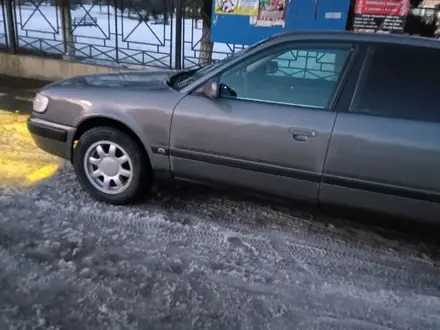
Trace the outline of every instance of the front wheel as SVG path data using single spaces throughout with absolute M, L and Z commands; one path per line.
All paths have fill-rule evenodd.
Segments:
M 84 189 L 95 199 L 107 203 L 120 205 L 134 202 L 143 196 L 152 185 L 151 178 L 151 167 L 148 159 L 144 151 L 130 136 L 119 130 L 108 127 L 98 127 L 90 130 L 81 136 L 74 150 L 73 163 L 78 180 Z

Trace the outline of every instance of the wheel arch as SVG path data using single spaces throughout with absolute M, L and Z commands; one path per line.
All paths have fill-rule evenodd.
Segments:
M 118 120 L 111 118 L 103 116 L 92 116 L 94 117 L 89 117 L 80 122 L 77 126 L 77 128 L 73 138 L 71 148 L 72 148 L 71 157 L 71 162 L 73 158 L 74 148 L 76 141 L 78 141 L 83 134 L 93 128 L 100 127 L 109 127 L 120 130 L 132 138 L 145 152 L 146 156 L 151 164 L 152 157 L 151 156 L 151 149 L 149 143 L 140 137 L 138 133 L 133 128 L 122 122 Z

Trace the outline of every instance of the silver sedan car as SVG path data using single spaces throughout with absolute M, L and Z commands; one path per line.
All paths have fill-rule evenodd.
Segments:
M 229 187 L 274 197 L 307 201 L 322 205 L 339 205 L 405 217 L 436 221 L 440 214 L 440 102 L 438 94 L 440 83 L 440 45 L 437 41 L 418 37 L 342 32 L 304 32 L 279 34 L 249 47 L 239 53 L 200 69 L 177 72 L 133 72 L 75 77 L 48 85 L 37 94 L 28 126 L 37 145 L 48 152 L 72 162 L 81 185 L 95 199 L 114 204 L 127 204 L 140 198 L 155 184 L 162 181 L 189 182 Z

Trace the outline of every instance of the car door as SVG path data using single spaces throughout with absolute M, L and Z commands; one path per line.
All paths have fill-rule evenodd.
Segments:
M 316 202 L 326 153 L 336 114 L 332 110 L 333 103 L 353 48 L 352 44 L 309 43 L 284 45 L 263 51 L 229 68 L 218 76 L 220 95 L 219 99 L 211 99 L 196 91 L 184 97 L 176 107 L 173 115 L 170 138 L 170 158 L 172 170 L 176 179 L 206 182 L 244 188 L 276 196 L 293 197 Z
M 319 199 L 323 203 L 339 204 L 388 213 L 399 216 L 432 220 L 440 215 L 440 176 L 438 172 L 440 168 L 440 99 L 438 93 L 440 82 L 440 51 L 435 49 L 398 45 L 374 45 L 370 50 L 357 87 L 357 91 L 349 111 L 338 114 L 327 157 Z

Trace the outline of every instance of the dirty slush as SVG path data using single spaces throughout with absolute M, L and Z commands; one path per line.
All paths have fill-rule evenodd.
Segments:
M 306 214 L 274 208 L 270 205 L 221 196 L 184 193 L 157 192 L 142 204 L 131 207 L 116 207 L 95 202 L 77 185 L 71 165 L 64 165 L 58 174 L 33 188 L 22 189 L 6 187 L 0 188 L 0 329 L 11 329 L 266 329 L 440 329 L 440 285 L 437 268 L 429 257 L 397 240 L 386 239 L 367 230 L 357 230 L 323 222 Z
M 22 114 L 30 111 L 31 103 L 27 102 L 41 82 L 32 83 L 9 80 L 0 91 L 3 117 L 11 121 L 5 132 L 1 132 L 1 158 L 9 157 L 0 166 L 0 329 L 161 329 L 228 329 L 275 329 L 440 329 L 440 286 L 437 267 L 421 246 L 410 245 L 397 235 L 386 238 L 367 228 L 352 226 L 336 219 L 320 218 L 307 213 L 210 193 L 206 195 L 197 191 L 173 192 L 158 190 L 142 204 L 130 207 L 116 207 L 95 202 L 78 186 L 71 165 L 64 165 L 56 175 L 38 185 L 18 188 L 17 179 L 38 167 L 55 161 L 30 148 L 29 137 L 19 132 Z M 10 117 L 16 109 L 20 109 L 20 115 Z M 17 93 L 17 86 L 24 90 Z

